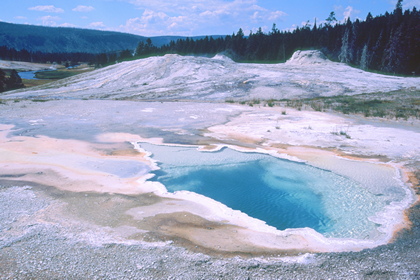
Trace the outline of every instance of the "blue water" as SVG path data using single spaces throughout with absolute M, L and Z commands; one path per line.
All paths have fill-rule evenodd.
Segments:
M 278 229 L 310 227 L 328 237 L 347 238 L 367 238 L 376 234 L 378 225 L 369 219 L 391 202 L 389 195 L 377 195 L 369 189 L 369 185 L 365 186 L 341 175 L 305 164 L 281 159 L 265 154 L 240 152 L 227 148 L 217 152 L 201 152 L 193 147 L 185 147 L 163 146 L 141 143 L 142 148 L 152 153 L 152 158 L 157 161 L 160 170 L 154 171 L 156 176 L 150 180 L 158 181 L 164 185 L 170 193 L 184 190 L 201 194 L 220 202 L 231 208 L 245 213 L 254 218 L 259 219 Z
M 35 73 L 38 71 L 26 71 L 22 72 L 18 72 L 19 76 L 23 79 L 32 79 L 36 80 Z
M 274 181 L 268 182 L 264 179 L 267 170 L 266 165 L 271 163 L 262 160 L 256 160 L 227 166 L 221 165 L 202 166 L 199 170 L 194 168 L 185 173 L 177 175 L 165 173 L 165 164 L 160 165 L 164 171 L 157 171 L 155 179 L 165 185 L 170 192 L 181 190 L 189 190 L 214 199 L 234 209 L 242 211 L 252 217 L 263 220 L 268 224 L 279 229 L 310 227 L 322 233 L 328 231 L 330 222 L 323 209 L 322 195 L 315 193 L 309 189 L 302 190 L 303 180 L 277 176 Z
M 21 78 L 22 79 L 27 79 L 38 80 L 40 79 L 36 78 L 36 73 L 39 72 L 52 71 L 55 69 L 48 69 L 44 70 L 28 71 L 18 72 L 18 74 Z

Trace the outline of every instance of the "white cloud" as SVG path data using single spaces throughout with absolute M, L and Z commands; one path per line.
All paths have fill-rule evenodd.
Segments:
M 416 7 L 417 9 L 417 11 L 420 7 L 420 0 L 407 0 L 409 1 L 405 0 L 407 1 L 403 1 L 403 8 L 406 9 L 413 9 L 411 8 Z M 395 6 L 396 1 L 393 2 L 395 2 L 394 4 Z
M 104 23 L 102 22 L 93 22 L 89 24 L 88 27 L 97 29 L 101 29 L 106 27 Z
M 357 10 L 356 10 L 352 7 L 351 6 L 347 6 L 343 13 L 344 19 L 346 20 L 350 18 L 352 18 L 357 14 L 361 12 Z
M 24 16 L 16 16 L 13 18 L 20 20 L 25 20 L 28 18 Z
M 286 16 L 288 15 L 284 12 L 280 11 L 273 11 L 275 12 L 271 12 L 268 19 L 272 21 L 278 20 L 278 19 L 282 17 Z
M 42 21 L 42 25 L 49 26 L 57 26 L 57 21 L 61 20 L 61 18 L 56 16 L 48 16 L 50 15 L 39 18 L 38 20 Z
M 78 27 L 76 25 L 69 23 L 64 23 L 57 26 L 64 27 Z
M 176 0 L 178 1 L 168 0 L 153 1 L 147 0 L 122 0 L 135 5 L 137 9 L 145 11 L 141 16 L 127 20 L 125 24 L 120 26 L 121 31 L 136 33 L 147 36 L 159 35 L 163 34 L 172 35 L 182 35 L 189 36 L 194 34 L 217 30 L 218 34 L 229 34 L 237 30 L 241 27 L 244 29 L 252 20 L 254 26 L 257 25 L 262 26 L 269 25 L 287 14 L 281 11 L 267 9 L 257 4 L 258 0 Z
M 260 13 L 259 11 L 255 11 L 251 16 L 250 18 L 254 21 L 258 21 L 262 19 L 263 17 Z
M 61 8 L 58 8 L 52 5 L 46 5 L 44 6 L 37 6 L 28 8 L 29 10 L 45 12 L 54 13 L 62 13 L 65 11 Z
M 352 21 L 356 19 L 358 14 L 360 14 L 360 10 L 357 10 L 352 7 L 353 6 L 347 6 L 344 10 L 343 6 L 334 6 L 334 10 L 336 13 L 336 17 L 338 21 L 344 22 L 348 19 L 350 18 Z M 340 21 L 339 14 L 341 14 L 343 15 L 343 19 L 341 20 Z
M 184 31 L 185 22 L 188 22 L 188 24 L 193 24 L 187 17 L 183 16 L 177 16 L 169 17 L 166 13 L 162 12 L 155 12 L 151 10 L 145 10 L 141 17 L 132 18 L 127 20 L 125 24 L 120 26 L 120 30 L 127 32 L 141 34 L 147 36 L 166 35 L 170 35 L 175 32 Z
M 72 11 L 79 12 L 90 12 L 94 10 L 95 10 L 95 8 L 91 6 L 86 6 L 81 5 L 77 6 L 78 7 L 72 9 Z
M 170 17 L 168 15 L 162 12 L 157 12 L 150 10 L 146 9 L 143 14 L 142 17 L 142 21 L 149 23 L 158 23 L 166 20 Z

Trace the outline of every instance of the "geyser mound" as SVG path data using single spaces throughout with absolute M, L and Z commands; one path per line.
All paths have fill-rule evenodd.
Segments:
M 329 62 L 330 62 L 327 58 L 321 51 L 317 50 L 309 50 L 301 51 L 299 50 L 294 53 L 291 58 L 287 61 L 286 62 L 287 65 L 302 65 L 321 64 L 325 64 Z
M 349 66 L 345 64 L 329 61 L 322 52 L 315 50 L 308 51 L 297 51 L 287 63 L 270 64 L 238 63 L 222 55 L 217 55 L 213 58 L 185 56 L 170 54 L 160 57 L 152 57 L 119 63 L 91 72 L 75 76 L 48 84 L 41 87 L 12 91 L 2 95 L 2 99 L 36 99 L 40 98 L 57 99 L 93 99 L 144 100 L 185 100 L 216 101 L 235 100 L 274 99 L 307 98 L 323 96 L 330 96 L 351 95 L 374 92 L 385 92 L 407 88 L 411 90 L 419 88 L 419 78 L 395 77 L 366 72 Z

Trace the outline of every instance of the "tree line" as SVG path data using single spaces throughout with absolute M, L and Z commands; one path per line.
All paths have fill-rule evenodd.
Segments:
M 127 50 L 95 54 L 91 53 L 76 52 L 70 53 L 61 52 L 59 53 L 46 53 L 37 51 L 33 52 L 27 51 L 26 49 L 18 50 L 4 46 L 0 46 L 0 59 L 12 61 L 21 61 L 37 63 L 56 63 L 68 66 L 78 65 L 81 61 L 97 67 L 104 66 L 110 64 L 115 63 L 119 60 L 123 60 L 133 57 L 133 51 Z
M 292 31 L 279 31 L 274 23 L 270 32 L 264 33 L 260 27 L 256 33 L 252 32 L 246 37 L 242 29 L 231 35 L 215 39 L 211 37 L 195 40 L 188 38 L 176 40 L 160 47 L 155 47 L 150 40 L 144 42 L 140 42 L 134 54 L 139 57 L 172 53 L 183 55 L 212 55 L 223 52 L 236 61 L 243 62 L 284 62 L 291 57 L 296 50 L 309 49 L 319 49 L 332 60 L 349 64 L 363 69 L 395 74 L 412 75 L 420 75 L 420 12 L 415 8 L 403 12 L 402 5 L 402 0 L 398 0 L 395 11 L 374 17 L 369 13 L 364 21 L 357 19 L 353 21 L 349 18 L 343 23 L 339 23 L 332 11 L 325 23 L 317 26 L 316 21 L 313 26 L 309 23 Z
M 357 19 L 353 21 L 349 18 L 343 23 L 338 22 L 333 11 L 324 23 L 318 26 L 316 22 L 312 25 L 308 21 L 306 25 L 297 28 L 292 31 L 280 31 L 274 23 L 270 32 L 264 33 L 261 28 L 245 37 L 242 29 L 231 35 L 215 38 L 207 36 L 199 39 L 188 38 L 180 38 L 158 47 L 154 45 L 150 37 L 145 41 L 140 41 L 135 50 L 126 50 L 96 54 L 90 53 L 53 53 L 31 52 L 24 49 L 18 51 L 6 46 L 0 46 L 0 59 L 9 60 L 26 61 L 42 63 L 53 62 L 72 65 L 82 62 L 86 62 L 97 67 L 105 66 L 119 61 L 156 55 L 172 54 L 189 55 L 203 55 L 210 56 L 219 53 L 223 53 L 238 62 L 264 62 L 271 63 L 284 62 L 291 57 L 296 50 L 309 49 L 319 49 L 331 60 L 341 62 L 367 70 L 394 74 L 411 75 L 420 75 L 420 12 L 415 8 L 403 11 L 402 6 L 403 0 L 398 0 L 393 12 L 374 17 L 369 13 L 364 21 Z

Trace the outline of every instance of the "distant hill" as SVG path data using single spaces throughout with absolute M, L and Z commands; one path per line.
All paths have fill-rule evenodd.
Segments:
M 146 41 L 147 37 L 125 33 L 74 28 L 60 27 L 49 27 L 32 25 L 16 24 L 0 22 L 0 46 L 4 46 L 18 50 L 26 49 L 30 52 L 58 53 L 62 52 L 69 53 L 75 52 L 92 53 L 103 53 L 128 49 L 133 51 L 141 41 Z M 176 36 L 160 36 L 158 37 L 151 37 L 153 44 L 158 47 L 168 43 L 172 40 L 175 40 L 186 37 Z M 192 37 L 198 39 L 204 36 Z

